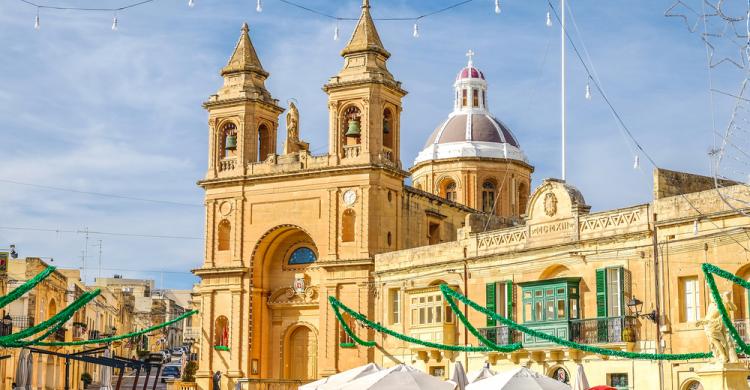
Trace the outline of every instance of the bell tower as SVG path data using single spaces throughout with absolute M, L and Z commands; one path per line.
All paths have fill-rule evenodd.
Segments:
M 209 111 L 209 167 L 206 178 L 229 177 L 245 175 L 247 164 L 263 161 L 276 151 L 278 119 L 283 110 L 278 104 L 278 100 L 273 98 L 264 83 L 269 74 L 263 69 L 249 36 L 249 25 L 244 22 L 239 39 L 227 64 L 221 71 L 224 82 L 222 87 L 204 103 L 203 107 Z
M 329 96 L 328 102 L 329 112 L 329 154 L 336 157 L 338 163 L 343 165 L 372 163 L 393 165 L 400 168 L 400 126 L 401 100 L 407 93 L 388 70 L 385 63 L 391 55 L 383 46 L 371 16 L 369 0 L 363 0 L 361 15 L 348 43 L 341 53 L 344 58 L 344 67 L 338 74 L 330 79 L 323 89 Z

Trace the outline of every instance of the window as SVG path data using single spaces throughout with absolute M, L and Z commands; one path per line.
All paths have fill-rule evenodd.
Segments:
M 311 249 L 307 247 L 299 247 L 293 251 L 288 260 L 288 264 L 291 265 L 309 264 L 315 262 L 317 259 L 315 252 Z
M 442 299 L 442 294 L 439 290 L 433 292 L 416 294 L 411 296 L 411 325 L 435 325 L 453 322 L 453 317 L 449 307 L 445 305 Z
M 383 113 L 383 146 L 392 150 L 393 146 L 393 136 L 394 122 L 392 113 L 390 109 L 385 109 Z
M 501 282 L 494 282 L 486 284 L 486 308 L 503 317 L 512 319 L 513 315 L 512 313 L 513 305 L 513 284 L 509 281 L 505 281 Z M 494 318 L 487 316 L 487 326 L 496 326 L 497 323 Z
M 391 324 L 396 324 L 400 323 L 400 307 L 401 303 L 400 294 L 400 289 L 396 288 L 393 288 L 389 290 L 388 300 L 389 304 L 389 319 Z
M 680 297 L 682 301 L 681 308 L 681 322 L 694 322 L 700 320 L 699 299 L 699 289 L 697 276 L 691 276 L 689 277 L 683 277 L 679 278 L 680 290 Z
M 495 199 L 495 191 L 496 187 L 494 182 L 488 180 L 483 183 L 482 188 L 482 211 L 486 213 L 490 213 L 493 211 Z
M 629 388 L 628 379 L 628 374 L 624 373 L 614 373 L 608 374 L 609 380 L 609 385 L 619 390 L 626 390 Z
M 441 242 L 440 237 L 440 225 L 441 224 L 437 223 L 430 222 L 428 228 L 428 236 L 429 244 L 432 245 L 437 244 Z
M 228 340 L 229 336 L 228 325 L 228 318 L 224 316 L 220 316 L 215 320 L 214 346 L 221 346 L 228 347 L 229 345 Z
M 350 344 L 354 342 L 354 340 L 347 333 L 343 325 L 339 324 L 339 343 L 346 344 Z M 344 321 L 348 326 L 352 332 L 355 332 L 355 326 L 354 319 L 348 313 L 342 312 L 341 314 Z
M 356 214 L 352 209 L 348 209 L 344 211 L 342 218 L 342 242 L 350 242 L 354 241 L 355 235 L 355 230 Z
M 224 251 L 229 250 L 230 246 L 230 241 L 231 225 L 229 221 L 225 219 L 220 222 L 218 228 L 218 251 Z
M 518 197 L 519 209 L 519 213 L 525 213 L 527 206 L 529 194 L 528 186 L 525 182 L 521 182 L 518 187 Z
M 596 270 L 596 293 L 597 317 L 620 317 L 627 314 L 625 304 L 630 299 L 631 293 L 631 280 L 630 271 L 622 267 L 610 267 Z
M 472 106 L 474 107 L 478 107 L 479 105 L 479 90 L 477 89 L 473 89 L 472 94 Z
M 443 378 L 445 375 L 445 367 L 441 366 L 438 366 L 434 367 L 430 367 L 429 370 L 431 376 Z
M 522 283 L 523 319 L 524 322 L 544 322 L 566 320 L 579 317 L 579 297 L 577 288 L 580 278 L 562 278 L 550 280 L 526 283 Z
M 466 107 L 467 105 L 467 91 L 468 90 L 464 89 L 462 91 L 462 102 L 461 107 Z
M 482 90 L 482 107 L 485 108 L 486 108 L 486 94 L 484 90 Z
M 456 200 L 456 191 L 457 187 L 455 182 L 451 180 L 447 180 L 443 185 L 443 194 L 445 199 L 455 202 Z

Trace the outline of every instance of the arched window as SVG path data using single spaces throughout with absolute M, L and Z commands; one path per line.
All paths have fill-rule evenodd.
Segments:
M 229 347 L 229 334 L 228 321 L 227 317 L 222 315 L 216 318 L 214 326 L 214 346 L 220 346 Z
M 342 218 L 342 242 L 350 242 L 354 241 L 355 235 L 355 227 L 356 215 L 354 211 L 350 209 L 344 211 Z
M 264 123 L 258 129 L 257 161 L 261 162 L 268 158 L 268 155 L 272 153 L 271 149 L 271 145 L 270 132 L 268 128 Z
M 468 94 L 467 89 L 463 89 L 462 92 L 462 102 L 461 107 L 465 107 L 467 106 L 468 98 Z
M 393 141 L 394 119 L 392 113 L 390 109 L 385 109 L 383 113 L 383 146 L 390 149 L 393 149 Z
M 456 194 L 457 188 L 455 181 L 448 179 L 443 181 L 442 186 L 442 196 L 446 199 L 450 201 L 454 201 L 455 202 L 457 198 Z
M 361 121 L 361 112 L 359 108 L 353 105 L 348 107 L 344 110 L 344 115 L 342 119 L 341 127 L 345 145 L 355 145 L 361 143 L 362 126 Z
M 57 308 L 56 303 L 54 299 L 51 299 L 49 303 L 48 309 L 47 312 L 48 319 L 56 315 L 57 313 Z
M 529 195 L 529 188 L 527 184 L 523 182 L 519 183 L 518 192 L 519 214 L 525 214 Z
M 236 156 L 237 142 L 237 129 L 235 124 L 231 122 L 224 124 L 221 133 L 221 153 L 220 153 L 222 157 L 232 157 Z
M 309 264 L 315 262 L 317 259 L 315 252 L 311 249 L 307 247 L 299 247 L 293 251 L 288 260 L 288 265 L 294 265 Z
M 482 197 L 482 203 L 481 210 L 486 213 L 490 213 L 493 212 L 495 202 L 496 194 L 496 186 L 494 182 L 490 180 L 486 180 L 482 185 L 482 191 L 481 189 Z
M 229 250 L 230 246 L 231 225 L 229 221 L 223 219 L 218 226 L 218 230 L 217 234 L 218 238 L 218 250 L 221 251 Z
M 474 107 L 478 107 L 479 105 L 479 90 L 477 89 L 473 89 L 472 98 L 472 106 Z
M 703 390 L 704 388 L 700 382 L 695 380 L 690 382 L 685 386 L 685 390 Z

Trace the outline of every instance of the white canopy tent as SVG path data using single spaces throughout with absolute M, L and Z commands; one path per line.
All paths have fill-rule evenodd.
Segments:
M 368 363 L 368 364 L 335 374 L 325 378 L 300 386 L 297 390 L 315 390 L 334 389 L 341 385 L 371 374 L 381 371 L 381 367 L 374 363 Z
M 568 385 L 523 367 L 518 367 L 498 374 L 489 378 L 475 382 L 467 386 L 466 390 L 571 390 L 571 387 Z
M 417 369 L 402 364 L 370 375 L 365 376 L 336 388 L 336 390 L 391 390 L 395 389 L 404 390 L 454 390 L 455 384 L 429 375 Z
M 574 379 L 572 388 L 575 390 L 588 390 L 590 386 L 587 379 L 583 366 L 579 364 L 577 369 L 577 373 L 575 379 Z
M 460 361 L 455 361 L 453 372 L 450 379 L 452 382 L 456 384 L 456 390 L 465 390 L 466 387 L 470 382 Z
M 470 383 L 476 382 L 480 380 L 486 379 L 496 375 L 496 372 L 487 367 L 483 367 L 482 369 L 474 371 L 467 373 L 467 377 Z

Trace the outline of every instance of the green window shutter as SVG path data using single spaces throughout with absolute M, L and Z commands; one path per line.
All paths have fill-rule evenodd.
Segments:
M 496 313 L 496 283 L 486 283 L 486 308 L 492 312 Z M 488 316 L 486 322 L 487 326 L 495 326 L 496 322 L 493 317 Z
M 596 270 L 596 294 L 597 316 L 600 317 L 608 317 L 607 308 L 608 304 L 607 299 L 607 284 L 606 269 L 602 268 Z
M 514 310 L 513 311 L 514 306 L 514 298 L 513 293 L 514 291 L 513 286 L 513 282 L 509 281 L 505 283 L 506 289 L 506 305 L 508 316 L 509 319 L 513 320 L 514 314 L 513 316 Z

